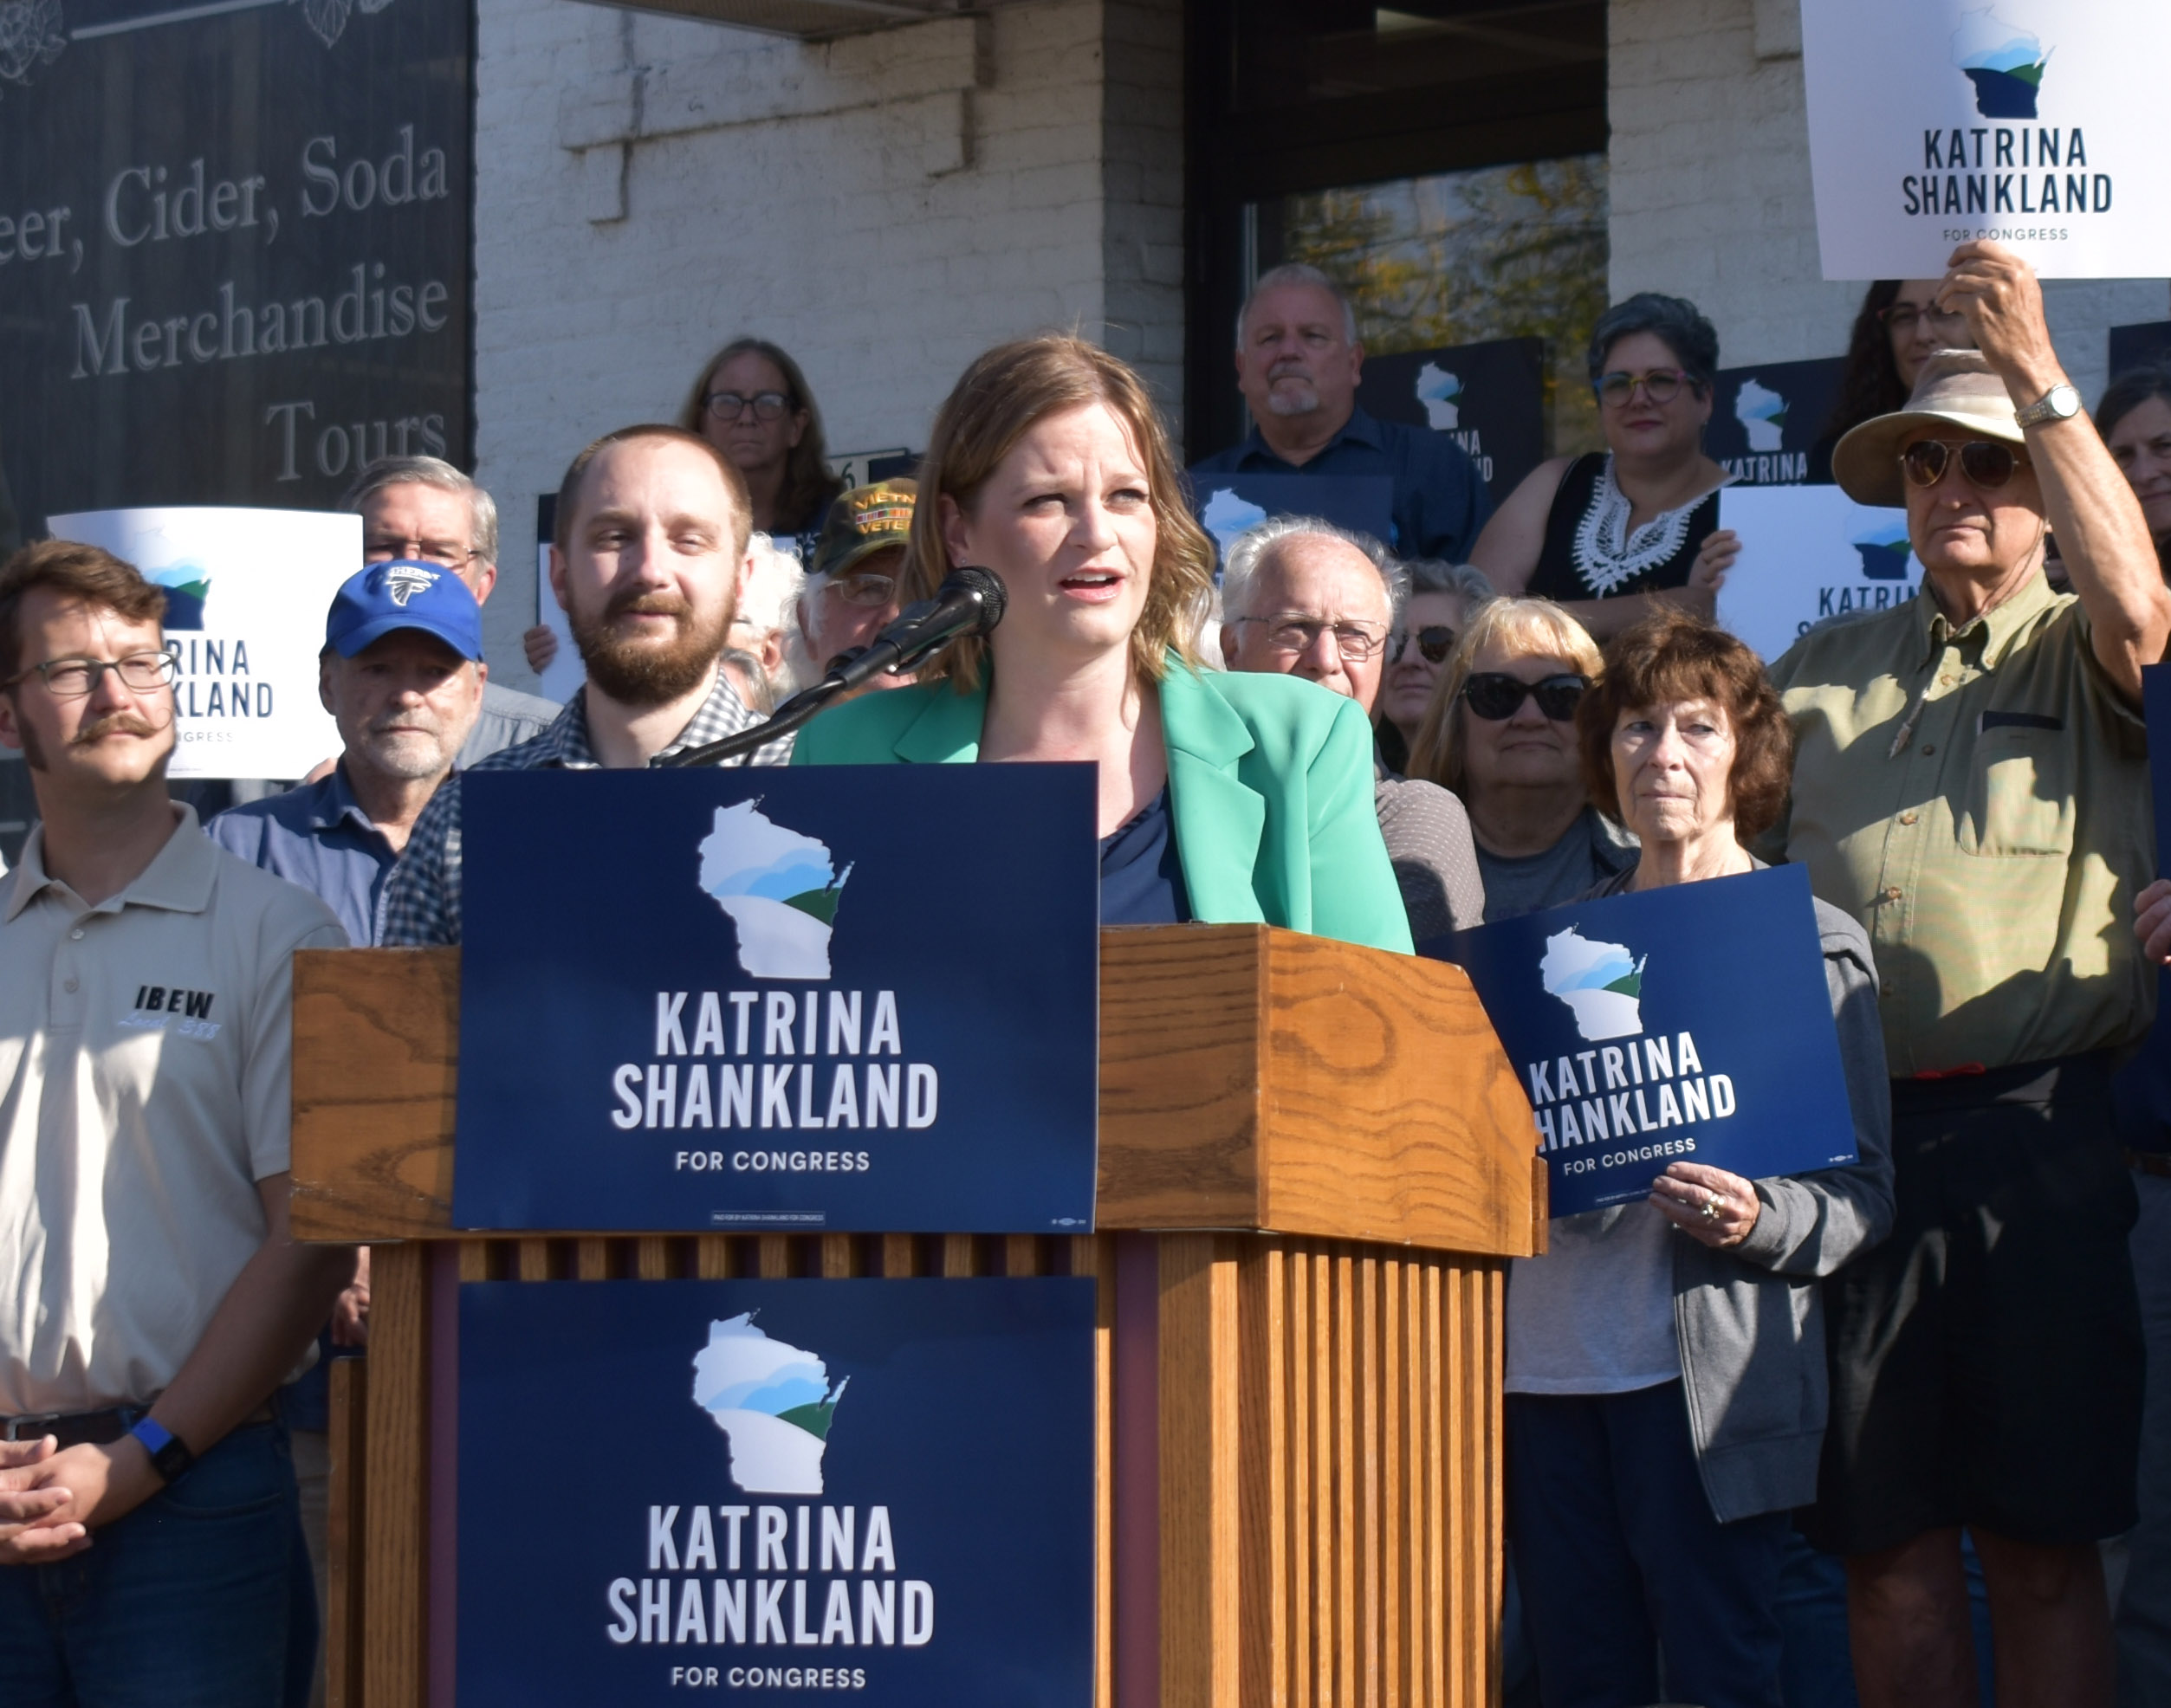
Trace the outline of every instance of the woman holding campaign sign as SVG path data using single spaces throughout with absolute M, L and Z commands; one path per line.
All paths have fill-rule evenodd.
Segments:
M 1815 904 L 1857 1161 L 1792 1178 L 1746 1179 L 1718 1167 L 1675 1161 L 1653 1181 L 1648 1200 L 1555 1220 L 1546 1255 L 1514 1261 L 1507 1298 L 1507 1520 L 1546 1703 L 1692 1701 L 1714 1708 L 1779 1701 L 1782 1648 L 1778 1597 L 1792 1510 L 1814 1498 L 1827 1407 L 1820 1279 L 1883 1236 L 1892 1213 L 1885 1066 L 1870 943 L 1852 918 Z M 1734 637 L 1686 613 L 1662 613 L 1617 637 L 1575 721 L 1591 799 L 1639 835 L 1640 861 L 1591 893 L 1603 896 L 1744 874 L 1759 867 L 1742 843 L 1774 820 L 1786 795 L 1791 741 L 1784 714 L 1753 653 Z
M 1203 673 L 1191 649 L 1209 599 L 1212 547 L 1188 511 L 1165 434 L 1144 383 L 1123 362 L 1076 337 L 1049 335 L 995 347 L 971 365 L 941 410 L 930 438 L 898 592 L 904 600 L 928 598 L 954 566 L 981 565 L 1001 579 L 1008 598 L 1001 624 L 986 639 L 963 639 L 919 670 L 917 685 L 826 711 L 799 734 L 796 764 L 1030 760 L 1097 762 L 1104 923 L 1262 922 L 1391 949 L 1409 950 L 1408 924 L 1373 809 L 1371 729 L 1358 702 L 1289 675 Z
M 1586 359 L 1608 450 L 1546 461 L 1526 476 L 1487 525 L 1470 555 L 1503 593 L 1538 595 L 1559 601 L 1601 641 L 1649 613 L 1653 600 L 1708 612 L 1740 545 L 1732 531 L 1718 529 L 1718 490 L 1730 477 L 1701 448 L 1720 358 L 1717 334 L 1708 319 L 1685 299 L 1643 292 L 1609 308 L 1595 329 Z

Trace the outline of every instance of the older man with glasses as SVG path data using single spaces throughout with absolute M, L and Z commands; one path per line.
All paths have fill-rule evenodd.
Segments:
M 343 508 L 363 518 L 365 566 L 405 560 L 439 564 L 455 572 L 480 605 L 487 602 L 496 583 L 499 530 L 497 509 L 489 493 L 451 464 L 431 456 L 400 456 L 379 458 L 364 468 L 342 501 Z M 548 728 L 562 708 L 553 702 L 486 681 L 479 715 L 457 757 L 457 768 L 464 770 L 486 755 L 534 739 Z
M 917 501 L 917 483 L 909 478 L 857 487 L 839 495 L 830 506 L 797 600 L 797 620 L 810 669 L 818 677 L 838 657 L 868 644 L 899 612 L 897 586 Z M 911 677 L 878 675 L 856 693 L 907 686 Z
M 1790 812 L 1772 835 L 1772 851 L 1806 864 L 1818 895 L 1860 918 L 1875 946 L 1893 1090 L 1897 1219 L 1893 1236 L 1831 1282 L 1832 1413 L 1811 1539 L 1846 1557 L 1857 1681 L 1868 1706 L 1972 1704 L 1978 1698 L 1960 1533 L 1971 1530 L 1989 1583 L 2000 1704 L 2108 1705 L 2113 1697 L 2111 1630 L 2096 1543 L 2134 1524 L 2143 1350 L 2127 1238 L 2135 1191 L 2117 1149 L 2108 1094 L 2111 1069 L 2150 1024 L 2154 979 L 2130 927 L 2133 900 L 2152 870 L 2141 670 L 2165 656 L 2171 607 L 2140 507 L 2085 415 L 2051 346 L 2034 275 L 1993 243 L 1955 250 L 1936 306 L 1965 314 L 1978 348 L 1929 357 L 1906 408 L 1856 426 L 1835 449 L 1837 481 L 1857 501 L 1904 507 L 1924 586 L 1912 603 L 1817 628 L 1772 667 L 1798 741 Z M 2074 592 L 2054 594 L 2044 576 L 2045 545 L 2054 531 Z
M 1410 594 L 1408 573 L 1378 543 L 1319 520 L 1299 517 L 1273 520 L 1248 530 L 1229 547 L 1223 573 L 1222 651 L 1230 670 L 1293 674 L 1358 702 L 1370 715 L 1378 697 L 1398 615 Z M 1457 798 L 1435 785 L 1396 775 L 1376 760 L 1375 805 L 1415 941 L 1481 924 L 1486 903 L 1467 814 Z

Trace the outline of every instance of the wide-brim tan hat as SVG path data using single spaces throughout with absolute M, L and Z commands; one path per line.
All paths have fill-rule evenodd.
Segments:
M 1902 507 L 1907 500 L 1899 456 L 1906 445 L 1924 436 L 1944 436 L 1956 430 L 1971 437 L 2020 444 L 2025 437 L 2006 387 L 1979 350 L 1944 350 L 1927 357 L 1906 408 L 1861 423 L 1841 437 L 1832 453 L 1834 480 L 1850 498 L 1865 505 Z

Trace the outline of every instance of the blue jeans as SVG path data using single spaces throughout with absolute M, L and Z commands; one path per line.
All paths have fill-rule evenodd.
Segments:
M 116 1523 L 94 1532 L 92 1548 L 57 1564 L 0 1568 L 0 1692 L 10 1708 L 302 1708 L 308 1699 L 317 1635 L 314 1594 L 300 1523 L 295 1477 L 284 1426 L 268 1423 L 241 1427 L 207 1452 L 185 1478 Z
M 1699 1480 L 1681 1384 L 1675 1381 L 1622 1394 L 1506 1397 L 1507 1520 L 1545 1708 L 1636 1708 L 1665 1699 L 1707 1708 L 1780 1708 L 1781 1640 L 1777 1606 L 1791 1518 L 1784 1511 L 1720 1524 Z

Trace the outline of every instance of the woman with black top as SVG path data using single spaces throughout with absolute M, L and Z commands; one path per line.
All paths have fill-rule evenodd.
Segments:
M 843 482 L 828 469 L 820 414 L 800 366 L 783 349 L 766 340 L 742 336 L 717 353 L 703 370 L 677 424 L 709 439 L 741 470 L 749 486 L 754 527 L 804 561 L 809 558 L 831 501 L 843 490 Z
M 1473 560 L 1505 595 L 1548 598 L 1565 606 L 1593 636 L 1603 640 L 1648 614 L 1654 602 L 1677 605 L 1709 616 L 1725 572 L 1739 552 L 1737 536 L 1718 527 L 1718 490 L 1730 477 L 1702 450 L 1702 431 L 1710 417 L 1718 355 L 1716 331 L 1690 301 L 1645 292 L 1610 308 L 1595 330 L 1587 360 L 1608 450 L 1546 461 L 1521 482 L 1488 522 L 1472 553 Z

